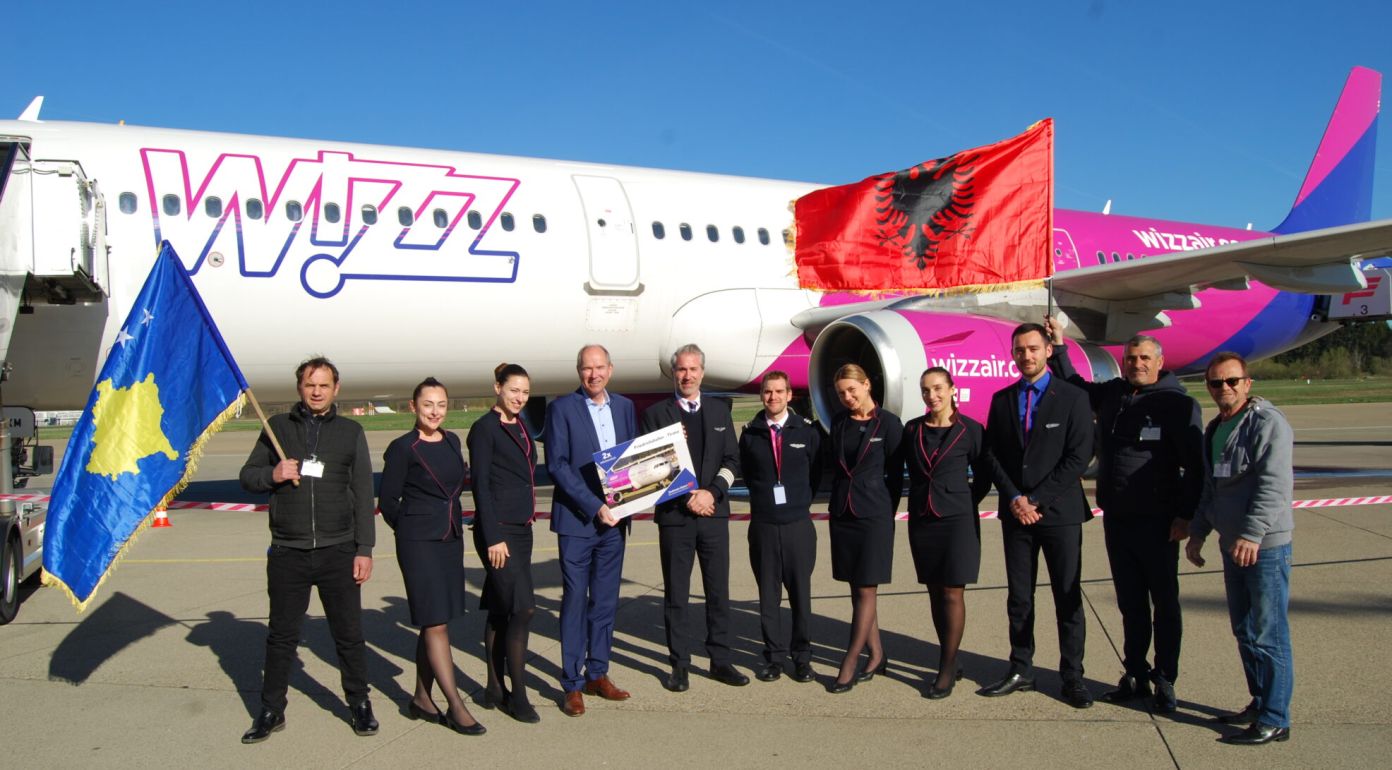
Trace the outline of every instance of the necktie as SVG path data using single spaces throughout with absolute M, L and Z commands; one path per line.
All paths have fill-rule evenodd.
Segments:
M 687 408 L 690 413 L 696 413 L 698 406 L 698 402 L 694 401 L 686 401 Z
M 1029 435 L 1032 427 L 1032 418 L 1035 390 L 1032 386 L 1027 386 L 1027 397 L 1024 418 L 1024 430 L 1026 442 L 1028 442 Z

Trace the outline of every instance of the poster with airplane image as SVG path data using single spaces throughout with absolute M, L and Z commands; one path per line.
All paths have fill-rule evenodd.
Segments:
M 681 424 L 677 423 L 593 454 L 606 503 L 615 518 L 623 518 L 663 502 L 679 497 L 696 489 L 698 485 Z

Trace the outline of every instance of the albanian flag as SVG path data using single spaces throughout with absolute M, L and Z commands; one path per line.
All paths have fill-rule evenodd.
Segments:
M 906 170 L 875 175 L 855 184 L 819 189 L 794 201 L 796 231 L 794 248 L 799 284 L 804 288 L 828 291 L 931 290 L 950 293 L 997 288 L 1007 284 L 1038 281 L 1052 274 L 1053 261 L 1049 254 L 1053 206 L 1053 123 L 1046 118 L 1014 138 L 916 165 Z

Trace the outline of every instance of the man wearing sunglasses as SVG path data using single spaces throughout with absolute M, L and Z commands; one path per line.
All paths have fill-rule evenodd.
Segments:
M 1293 520 L 1293 432 L 1284 415 L 1263 398 L 1250 396 L 1251 383 L 1245 360 L 1234 352 L 1217 353 L 1206 368 L 1206 386 L 1220 413 L 1208 426 L 1203 440 L 1207 471 L 1199 505 L 1191 525 L 1186 555 L 1196 566 L 1203 566 L 1202 548 L 1209 531 L 1218 531 L 1230 621 L 1237 643 L 1252 701 L 1240 711 L 1216 717 L 1220 723 L 1248 726 L 1245 730 L 1219 739 L 1234 745 L 1258 745 L 1290 738 L 1289 704 L 1293 687 L 1292 655 L 1288 616 Z
M 1174 686 L 1178 676 L 1182 631 L 1178 575 L 1180 542 L 1186 538 L 1203 482 L 1202 419 L 1200 407 L 1171 372 L 1165 371 L 1162 345 L 1154 336 L 1136 335 L 1124 345 L 1123 377 L 1093 384 L 1077 374 L 1068 357 L 1061 329 L 1053 318 L 1045 318 L 1055 350 L 1048 363 L 1053 372 L 1086 391 L 1097 419 L 1098 451 L 1097 501 L 1103 512 L 1105 542 L 1117 601 L 1123 623 L 1123 675 L 1117 687 L 1101 696 L 1108 702 L 1118 703 L 1152 697 L 1156 713 L 1173 713 L 1177 708 Z M 1153 669 L 1147 659 L 1153 636 L 1155 652 Z

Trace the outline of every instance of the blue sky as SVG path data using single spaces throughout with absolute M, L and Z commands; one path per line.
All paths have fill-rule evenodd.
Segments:
M 0 55 L 0 114 L 16 116 L 35 94 L 47 96 L 42 117 L 332 139 L 593 161 L 841 184 L 1010 136 L 1042 117 L 1056 118 L 1056 202 L 1059 207 L 1094 210 L 1114 198 L 1113 212 L 1262 229 L 1278 223 L 1291 204 L 1350 66 L 1364 64 L 1392 76 L 1392 4 L 1382 0 L 1234 2 L 936 2 L 549 2 L 304 2 L 126 2 L 23 3 L 7 10 L 7 41 Z M 1392 217 L 1392 139 L 1383 116 L 1373 213 Z

